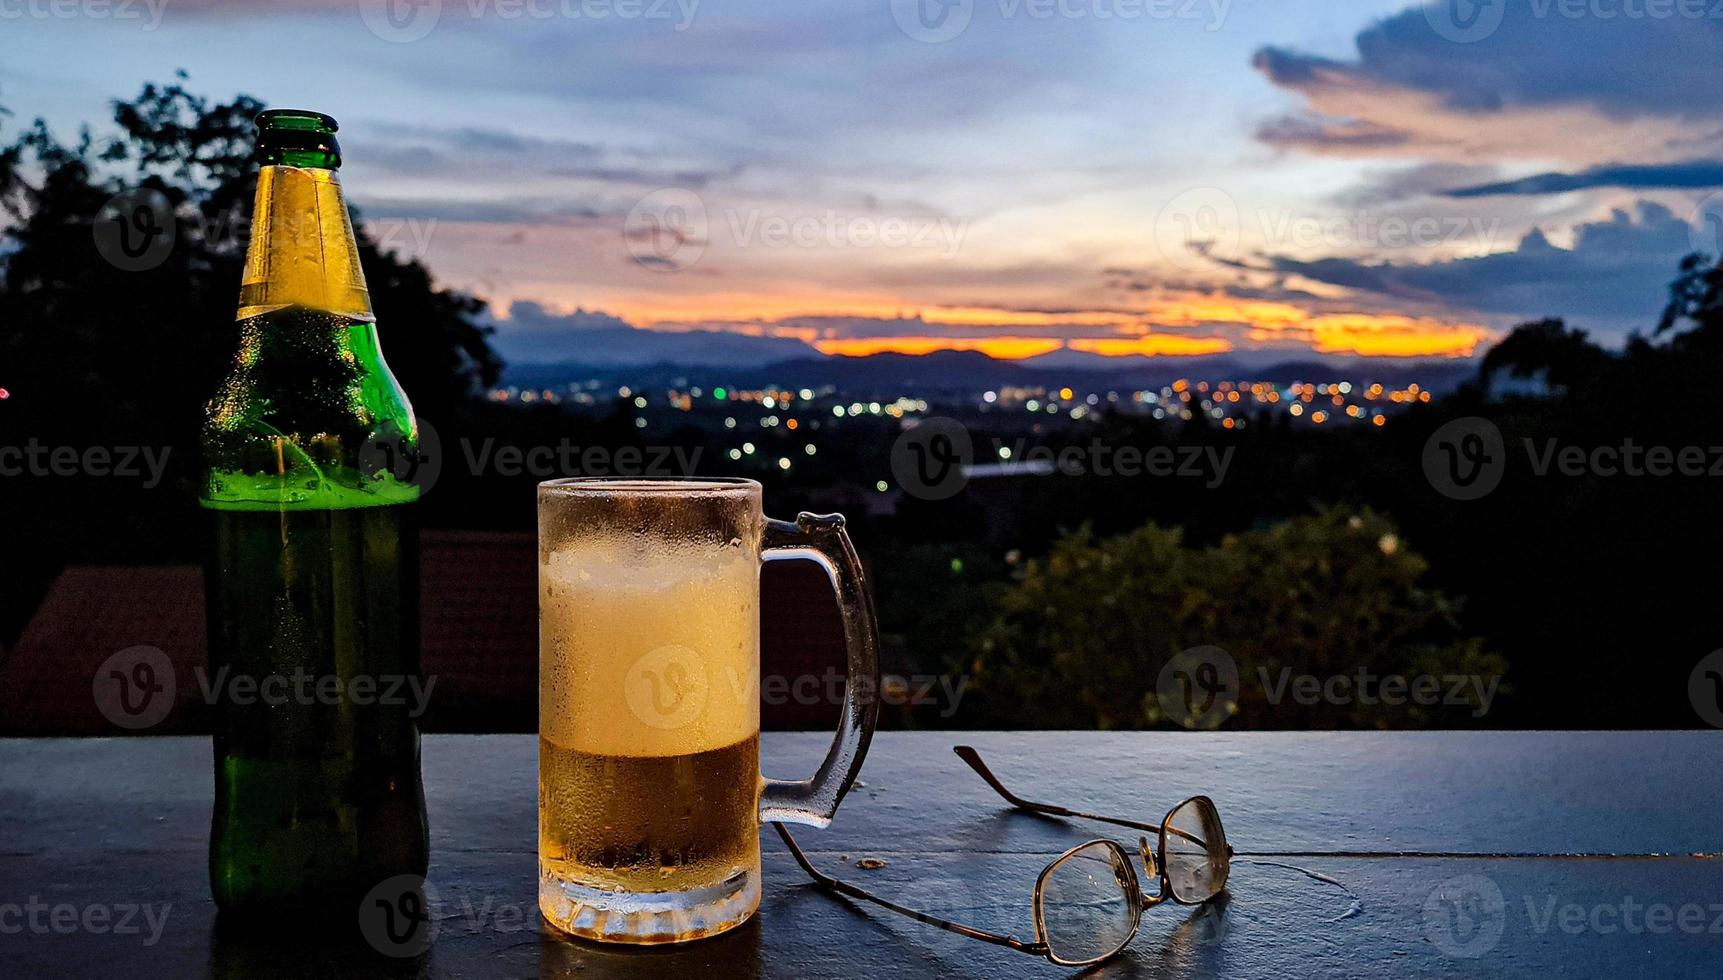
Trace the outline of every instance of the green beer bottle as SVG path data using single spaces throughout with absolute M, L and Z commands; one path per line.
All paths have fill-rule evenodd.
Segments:
M 336 172 L 341 161 L 334 120 L 319 113 L 273 109 L 257 117 L 259 176 L 237 318 L 237 356 L 207 410 L 202 435 L 205 466 L 201 505 L 212 514 L 213 542 L 206 571 L 210 683 L 213 687 L 215 798 L 210 847 L 211 887 L 218 907 L 236 912 L 331 911 L 350 915 L 365 892 L 390 876 L 427 871 L 428 841 L 416 725 L 419 660 L 418 543 L 411 510 L 420 490 L 391 472 L 389 460 L 416 451 L 418 432 L 411 406 L 383 359 L 355 238 Z

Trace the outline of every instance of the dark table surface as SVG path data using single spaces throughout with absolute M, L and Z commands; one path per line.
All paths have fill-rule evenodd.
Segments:
M 1236 850 L 1270 855 L 1238 859 L 1225 901 L 1197 909 L 1168 905 L 1149 911 L 1128 953 L 1089 973 L 1098 976 L 1597 976 L 1723 976 L 1723 732 L 1609 733 L 1452 733 L 896 733 L 877 736 L 860 782 L 829 830 L 797 832 L 818 865 L 889 897 L 985 928 L 1030 936 L 1029 894 L 1037 872 L 1054 854 L 1110 828 L 1010 812 L 949 750 L 958 741 L 976 745 L 1005 781 L 1051 801 L 1155 821 L 1180 798 L 1205 792 L 1217 802 Z M 0 740 L 0 977 L 394 976 L 473 977 L 772 977 L 1067 976 L 1076 971 L 950 934 L 813 888 L 771 831 L 764 835 L 766 888 L 759 916 L 728 935 L 678 948 L 638 951 L 560 941 L 541 929 L 535 910 L 535 740 L 529 736 L 429 736 L 423 765 L 430 810 L 436 942 L 427 954 L 401 961 L 285 923 L 273 938 L 220 931 L 207 893 L 205 853 L 211 795 L 210 744 L 199 738 Z M 766 734 L 765 767 L 773 775 L 805 775 L 827 748 L 827 735 Z

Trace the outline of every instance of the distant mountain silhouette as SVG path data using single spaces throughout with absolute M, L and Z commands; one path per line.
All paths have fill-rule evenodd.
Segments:
M 752 365 L 819 355 L 815 349 L 798 338 L 757 336 L 736 331 L 701 329 L 675 330 L 645 330 L 604 311 L 579 308 L 570 313 L 556 313 L 535 302 L 518 300 L 510 305 L 507 319 L 495 322 L 492 344 L 510 365 L 552 365 L 573 362 L 592 367 L 643 366 L 664 363 L 696 364 L 713 366 Z
M 1067 348 L 1020 360 L 1000 360 L 980 352 L 947 350 L 920 355 L 885 353 L 863 356 L 826 355 L 796 337 L 764 336 L 723 329 L 645 329 L 599 309 L 557 313 L 533 301 L 515 301 L 490 340 L 507 363 L 506 383 L 533 388 L 557 388 L 571 382 L 598 378 L 642 386 L 721 385 L 815 387 L 833 386 L 849 395 L 895 397 L 906 394 L 972 393 L 1007 386 L 1075 387 L 1090 391 L 1165 386 L 1179 379 L 1289 382 L 1345 379 L 1399 386 L 1413 380 L 1440 393 L 1476 375 L 1475 365 L 1467 360 L 1412 362 L 1396 359 L 1319 359 L 1307 356 L 1289 361 L 1284 350 L 1239 350 L 1212 356 L 1108 356 Z
M 1283 384 L 1299 381 L 1347 380 L 1398 387 L 1414 381 L 1439 395 L 1476 376 L 1476 363 L 1470 360 L 1409 361 L 1378 359 L 1287 361 L 1251 368 L 1232 356 L 1084 358 L 1082 366 L 1040 363 L 1040 357 L 1013 362 L 970 351 L 940 351 L 922 355 L 887 353 L 861 357 L 818 355 L 744 364 L 666 360 L 651 364 L 623 366 L 604 362 L 509 366 L 505 380 L 520 387 L 557 388 L 571 382 L 600 379 L 652 387 L 733 385 L 747 387 L 831 387 L 855 397 L 970 393 L 1007 386 L 1071 387 L 1085 390 L 1160 387 L 1180 379 L 1268 381 Z

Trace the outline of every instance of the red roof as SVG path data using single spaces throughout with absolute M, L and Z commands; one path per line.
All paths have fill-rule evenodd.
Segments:
M 0 666 L 0 735 L 131 735 L 101 714 L 93 689 L 103 664 L 117 652 L 140 646 L 158 648 L 173 665 L 175 704 L 164 719 L 143 731 L 153 734 L 201 733 L 209 729 L 197 670 L 206 660 L 202 574 L 196 566 L 86 566 L 67 568 L 53 584 L 10 655 Z M 537 643 L 537 556 L 534 535 L 517 533 L 425 531 L 422 541 L 422 669 L 436 680 L 430 707 L 420 724 L 428 731 L 532 731 L 536 729 Z M 807 562 L 771 562 L 762 572 L 762 679 L 843 670 L 842 625 L 823 570 Z M 836 705 L 769 698 L 762 715 L 766 728 L 826 728 L 836 724 Z

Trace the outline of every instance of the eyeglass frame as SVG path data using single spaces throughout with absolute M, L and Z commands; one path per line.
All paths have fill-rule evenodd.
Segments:
M 1109 838 L 1097 838 L 1072 846 L 1049 862 L 1037 877 L 1032 896 L 1032 912 L 1037 938 L 1032 942 L 968 926 L 902 906 L 815 869 L 783 824 L 773 823 L 795 860 L 820 886 L 854 898 L 862 899 L 947 931 L 1046 959 L 1060 966 L 1090 966 L 1108 959 L 1126 949 L 1139 929 L 1143 912 L 1169 901 L 1186 906 L 1201 905 L 1223 894 L 1229 877 L 1234 850 L 1227 842 L 1218 809 L 1207 795 L 1192 796 L 1171 807 L 1158 825 L 1078 811 L 1052 804 L 1032 802 L 1012 794 L 990 770 L 972 746 L 955 746 L 953 751 L 1014 808 L 1055 816 L 1082 818 L 1157 833 L 1157 847 L 1151 852 L 1147 836 L 1139 836 L 1138 848 L 1145 870 L 1160 878 L 1160 894 L 1151 897 L 1144 894 L 1136 865 L 1122 844 Z M 1091 959 L 1069 960 L 1056 955 L 1047 939 L 1043 913 L 1044 887 L 1052 872 L 1072 855 L 1098 844 L 1108 848 L 1130 875 L 1122 884 L 1132 916 L 1130 931 L 1113 949 Z M 1185 900 L 1176 895 L 1166 869 L 1165 852 L 1168 831 L 1209 848 L 1207 843 L 1169 825 L 1173 815 L 1194 802 L 1209 808 L 1226 857 L 1214 893 L 1201 900 Z

